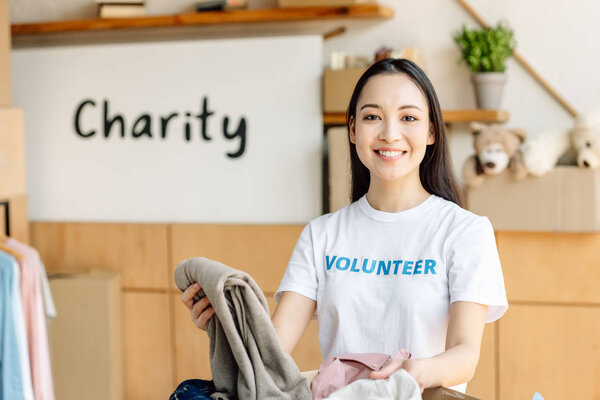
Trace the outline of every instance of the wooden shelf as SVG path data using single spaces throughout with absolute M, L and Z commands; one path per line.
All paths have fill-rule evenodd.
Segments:
M 446 110 L 442 111 L 443 117 L 445 123 L 456 123 L 478 121 L 476 122 L 495 123 L 502 123 L 508 121 L 510 115 L 508 111 L 481 109 L 474 109 L 470 110 Z
M 11 26 L 12 35 L 39 34 L 78 31 L 88 31 L 182 26 L 259 23 L 334 19 L 355 18 L 388 19 L 393 17 L 393 10 L 389 7 L 374 4 L 340 7 L 318 7 L 259 9 L 203 12 L 175 15 L 137 17 L 133 18 L 77 20 L 41 23 L 15 24 Z
M 508 111 L 477 109 L 471 110 L 448 110 L 442 111 L 443 117 L 445 123 L 453 123 L 470 122 L 474 121 L 490 123 L 500 123 L 508 121 L 509 117 Z M 334 126 L 345 125 L 345 113 L 324 113 L 323 120 L 324 125 Z

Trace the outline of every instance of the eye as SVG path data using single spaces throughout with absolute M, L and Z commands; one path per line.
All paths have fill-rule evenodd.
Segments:
M 378 116 L 374 114 L 369 114 L 365 116 L 364 119 L 368 120 L 372 120 L 379 119 L 379 116 Z
M 411 115 L 407 115 L 401 118 L 403 119 L 401 120 L 411 122 L 416 121 L 416 118 Z
M 585 144 L 585 145 L 587 148 L 591 148 L 591 142 L 587 141 Z

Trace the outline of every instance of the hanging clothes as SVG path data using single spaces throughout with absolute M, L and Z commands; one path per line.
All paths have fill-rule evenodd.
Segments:
M 29 361 L 35 400 L 54 400 L 54 392 L 52 379 L 46 318 L 44 309 L 41 279 L 41 260 L 38 252 L 33 248 L 12 238 L 8 238 L 3 245 L 24 255 L 24 259 L 20 262 L 21 268 L 21 296 L 28 341 Z
M 49 322 L 56 318 L 57 314 L 52 294 L 50 288 L 47 274 L 44 263 L 40 259 L 40 272 L 42 287 L 42 293 L 45 312 L 47 321 Z
M 0 400 L 26 399 L 33 400 L 33 392 L 29 359 L 27 339 L 20 289 L 21 276 L 20 267 L 14 257 L 0 250 Z

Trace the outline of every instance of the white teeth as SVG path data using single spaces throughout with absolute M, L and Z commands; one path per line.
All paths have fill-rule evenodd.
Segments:
M 377 152 L 382 155 L 388 157 L 395 157 L 400 155 L 404 153 L 403 151 L 382 151 L 378 150 Z

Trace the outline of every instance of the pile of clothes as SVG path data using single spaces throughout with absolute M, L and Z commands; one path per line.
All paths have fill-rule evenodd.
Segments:
M 375 380 L 367 379 L 370 372 L 379 370 L 394 359 L 409 359 L 411 354 L 402 349 L 394 356 L 383 354 L 348 354 L 334 357 L 322 363 L 316 376 L 310 383 L 300 371 L 289 354 L 283 350 L 270 319 L 267 302 L 260 288 L 247 273 L 234 269 L 216 261 L 201 257 L 196 257 L 180 262 L 175 273 L 175 283 L 182 292 L 197 281 L 202 288 L 193 300 L 198 301 L 207 295 L 217 317 L 208 320 L 207 329 L 210 341 L 209 355 L 213 381 L 195 379 L 182 382 L 171 396 L 169 400 L 206 399 L 218 400 L 251 399 L 261 400 L 278 399 L 302 400 L 339 399 L 363 399 L 368 398 L 406 400 L 422 399 L 418 383 L 404 370 L 400 369 L 387 379 Z

